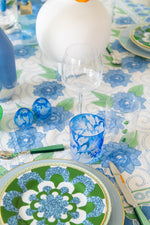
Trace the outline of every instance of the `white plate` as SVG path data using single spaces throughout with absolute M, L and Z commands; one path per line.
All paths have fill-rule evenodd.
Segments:
M 109 225 L 123 225 L 124 223 L 124 217 L 125 217 L 123 204 L 122 203 L 121 198 L 118 192 L 114 186 L 104 175 L 92 168 L 84 164 L 79 163 L 74 161 L 65 160 L 55 159 L 48 159 L 46 160 L 34 161 L 17 167 L 5 174 L 0 180 L 0 190 L 2 190 L 4 186 L 4 184 L 8 182 L 8 180 L 12 178 L 17 173 L 20 171 L 35 165 L 39 165 L 38 166 L 45 164 L 43 163 L 59 163 L 59 162 L 63 163 L 67 163 L 67 165 L 77 165 L 77 166 L 87 170 L 92 173 L 99 179 L 103 182 L 107 189 L 110 195 L 111 202 L 112 206 L 112 211 L 110 220 L 108 224 Z
M 139 47 L 131 41 L 130 37 L 130 33 L 131 31 L 135 26 L 136 25 L 132 26 L 126 28 L 120 32 L 119 39 L 120 42 L 123 47 L 130 52 L 138 56 L 144 57 L 145 58 L 150 59 L 150 52 L 146 51 Z

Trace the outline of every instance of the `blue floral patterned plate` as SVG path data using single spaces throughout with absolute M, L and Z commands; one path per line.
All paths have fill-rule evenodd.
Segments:
M 40 225 L 56 224 L 67 225 L 71 224 L 102 225 L 108 224 L 111 214 L 111 201 L 107 189 L 100 179 L 92 173 L 85 169 L 79 166 L 66 163 L 56 162 L 49 162 L 51 161 L 43 163 L 37 163 L 24 169 L 21 169 L 6 182 L 0 192 L 0 224 L 15 225 L 23 224 Z
M 130 38 L 132 42 L 143 49 L 147 51 L 150 51 L 150 24 L 143 24 L 139 25 L 133 28 L 130 33 Z

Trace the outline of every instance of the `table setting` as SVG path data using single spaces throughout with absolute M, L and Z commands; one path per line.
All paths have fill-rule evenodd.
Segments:
M 51 224 L 120 225 L 150 225 L 150 220 L 150 98 L 149 92 L 150 80 L 149 76 L 150 66 L 150 5 L 148 0 L 144 2 L 132 0 L 75 0 L 36 0 L 13 2 L 0 0 L 0 58 L 0 69 L 5 72 L 0 77 L 0 225 L 20 224 L 45 225 Z M 10 12 L 15 14 L 14 25 L 6 26 L 6 18 Z

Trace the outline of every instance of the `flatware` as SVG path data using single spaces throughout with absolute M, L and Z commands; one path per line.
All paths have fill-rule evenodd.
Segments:
M 18 152 L 20 153 L 14 153 L 7 151 L 0 151 L 0 158 L 5 159 L 11 159 L 19 155 L 20 155 L 28 153 L 34 154 L 39 153 L 45 153 L 49 152 L 62 151 L 65 149 L 63 144 L 57 144 L 59 145 L 54 145 L 38 148 L 32 149 L 28 151 Z
M 118 58 L 115 53 L 111 48 L 109 44 L 106 48 L 107 51 L 112 58 L 112 63 L 116 65 L 121 65 L 121 59 Z
M 150 223 L 146 217 L 145 216 L 141 209 L 136 200 L 133 196 L 127 185 L 124 180 L 122 176 L 117 168 L 114 164 L 115 163 L 109 162 L 110 168 L 113 174 L 120 189 L 129 205 L 133 206 L 135 212 L 139 220 L 141 225 L 150 225 Z

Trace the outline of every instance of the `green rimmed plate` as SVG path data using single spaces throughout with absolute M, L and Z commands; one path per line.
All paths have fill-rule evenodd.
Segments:
M 141 24 L 134 27 L 130 32 L 130 38 L 132 42 L 143 49 L 147 51 L 150 51 L 150 23 L 145 23 L 147 24 Z
M 61 223 L 64 224 L 82 224 L 87 223 L 97 225 L 104 224 L 108 224 L 111 214 L 111 202 L 109 194 L 106 187 L 100 179 L 88 170 L 78 165 L 72 164 L 71 163 L 59 160 L 41 160 L 33 163 L 29 163 L 27 167 L 21 166 L 19 170 L 6 181 L 0 190 L 0 221 L 1 224 L 40 224 L 44 225 Z M 1 180 L 5 178 L 5 176 Z
M 120 43 L 127 51 L 131 52 L 131 53 L 144 58 L 150 59 L 150 55 L 148 51 L 146 51 L 142 48 L 141 48 L 132 42 L 129 36 L 131 31 L 135 26 L 136 25 L 131 25 L 133 26 L 130 26 L 124 29 L 120 32 L 119 39 Z

